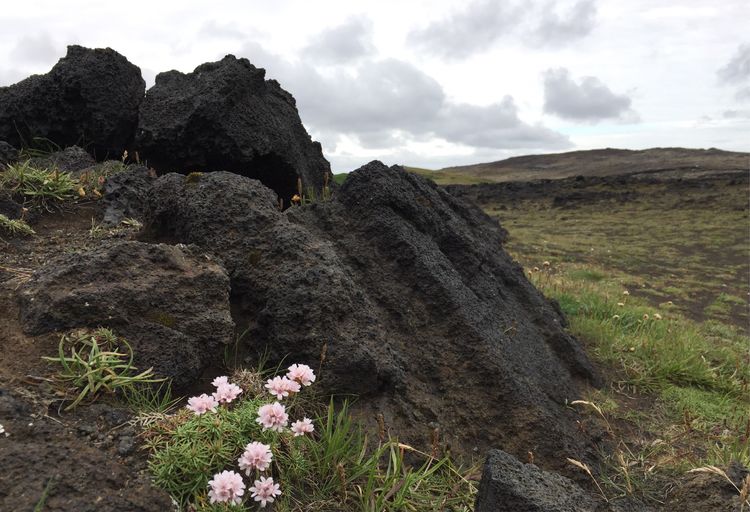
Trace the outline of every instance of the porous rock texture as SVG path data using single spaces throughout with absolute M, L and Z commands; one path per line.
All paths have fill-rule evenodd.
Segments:
M 574 482 L 558 474 L 541 470 L 533 464 L 524 464 L 511 455 L 501 450 L 490 450 L 488 454 L 485 463 L 475 505 L 475 512 L 595 512 L 608 510 L 603 503 L 593 498 Z
M 171 71 L 157 75 L 155 85 L 149 89 L 140 108 L 137 143 L 142 158 L 160 172 L 228 171 L 258 179 L 276 192 L 287 206 L 297 190 L 297 179 L 301 178 L 303 189 L 310 187 L 319 192 L 327 179 L 331 178 L 330 166 L 323 156 L 320 144 L 312 141 L 301 123 L 294 98 L 274 80 L 265 80 L 265 70 L 255 67 L 246 59 L 228 55 L 220 61 L 202 64 L 189 74 Z
M 135 433 L 131 427 L 124 425 L 129 418 L 128 413 L 105 404 L 97 404 L 78 411 L 77 428 L 70 428 L 47 415 L 46 404 L 34 403 L 29 392 L 21 394 L 0 383 L 0 416 L 8 437 L 0 433 L 0 467 L 0 511 L 21 511 L 42 510 L 50 512 L 130 512 L 165 511 L 173 509 L 171 499 L 165 491 L 154 487 L 142 461 L 124 457 L 133 453 L 115 449 L 115 442 L 125 444 Z
M 386 424 L 404 438 L 425 442 L 434 429 L 457 450 L 465 453 L 498 446 L 524 454 L 532 450 L 538 458 L 553 463 L 565 452 L 581 457 L 587 446 L 564 402 L 579 397 L 580 386 L 597 378 L 578 342 L 563 331 L 559 314 L 525 278 L 522 269 L 503 250 L 505 231 L 477 208 L 463 203 L 425 179 L 375 161 L 352 173 L 332 201 L 278 211 L 274 193 L 257 181 L 229 173 L 210 173 L 193 180 L 173 173 L 159 178 L 151 189 L 144 239 L 156 242 L 196 244 L 222 260 L 230 277 L 232 314 L 247 348 L 258 353 L 268 350 L 273 361 L 290 360 L 304 362 L 318 368 L 323 359 L 320 383 L 324 391 L 361 395 L 356 407 L 368 417 L 381 413 Z
M 15 162 L 18 158 L 19 154 L 18 150 L 10 144 L 4 141 L 0 140 L 0 170 L 2 170 L 3 166 L 7 164 L 11 164 Z
M 34 335 L 83 327 L 95 328 L 101 326 L 112 328 L 131 343 L 135 356 L 135 364 L 141 371 L 151 366 L 159 376 L 171 377 L 177 387 L 193 384 L 207 366 L 221 357 L 224 346 L 232 340 L 234 327 L 229 310 L 229 282 L 223 267 L 205 255 L 186 247 L 148 244 L 134 241 L 114 242 L 85 252 L 60 256 L 46 263 L 19 291 L 20 316 L 24 332 Z
M 74 45 L 68 47 L 67 54 L 46 75 L 34 75 L 9 87 L 0 87 L 0 139 L 20 148 L 32 144 L 35 138 L 44 138 L 61 147 L 80 145 L 99 159 L 119 156 L 131 145 L 138 120 L 138 108 L 146 89 L 139 68 L 112 49 L 89 49 Z
M 148 194 L 152 184 L 156 177 L 151 170 L 139 165 L 133 165 L 107 178 L 104 187 L 104 192 L 102 202 L 104 210 L 102 222 L 105 226 L 118 226 L 125 218 L 131 218 L 141 221 L 145 214 Z

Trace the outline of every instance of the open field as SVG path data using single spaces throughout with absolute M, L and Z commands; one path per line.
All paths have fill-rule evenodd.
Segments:
M 570 321 L 569 329 L 582 340 L 607 377 L 608 385 L 588 397 L 591 404 L 579 404 L 609 431 L 610 465 L 599 469 L 609 493 L 630 494 L 653 504 L 661 501 L 680 473 L 705 464 L 726 465 L 733 460 L 750 465 L 750 394 L 750 339 L 747 335 L 750 264 L 750 242 L 747 173 L 731 173 L 686 180 L 656 174 L 625 177 L 572 179 L 538 182 L 448 187 L 456 194 L 475 201 L 509 231 L 506 249 L 521 263 L 534 283 L 548 296 L 557 300 Z

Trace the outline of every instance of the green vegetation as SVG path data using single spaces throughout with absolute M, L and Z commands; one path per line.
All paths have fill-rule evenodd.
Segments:
M 105 162 L 75 176 L 70 173 L 62 172 L 55 168 L 43 168 L 35 167 L 29 159 L 6 167 L 0 174 L 0 191 L 5 191 L 29 207 L 42 209 L 49 211 L 83 199 L 97 199 L 101 197 L 106 178 L 125 169 L 126 165 L 122 162 L 116 161 Z
M 223 505 L 212 505 L 207 501 L 208 482 L 215 473 L 237 467 L 237 460 L 250 440 L 275 446 L 272 470 L 275 481 L 282 485 L 282 494 L 274 503 L 274 511 L 363 510 L 392 511 L 401 510 L 426 511 L 443 510 L 472 510 L 477 484 L 447 458 L 435 458 L 392 440 L 384 440 L 373 447 L 369 446 L 368 437 L 352 419 L 345 404 L 336 411 L 332 403 L 326 408 L 311 402 L 304 403 L 294 400 L 286 407 L 296 418 L 306 414 L 315 418 L 316 429 L 312 436 L 291 437 L 263 429 L 256 421 L 259 407 L 269 401 L 262 387 L 244 384 L 245 393 L 229 407 L 220 406 L 215 413 L 195 415 L 185 409 L 149 424 L 144 431 L 147 449 L 151 452 L 149 465 L 156 484 L 169 492 L 182 507 L 193 506 L 198 510 L 210 511 L 227 510 Z M 240 382 L 262 382 L 260 375 L 250 378 L 250 372 L 245 371 L 232 380 Z M 404 461 L 407 452 L 413 457 L 425 461 L 415 468 Z
M 58 355 L 54 357 L 46 357 L 42 359 L 60 364 L 62 368 L 55 377 L 60 381 L 71 385 L 76 396 L 72 403 L 67 406 L 65 410 L 70 410 L 87 398 L 95 399 L 102 392 L 113 393 L 122 389 L 135 393 L 134 386 L 164 381 L 155 377 L 151 368 L 139 373 L 133 365 L 133 350 L 125 338 L 118 338 L 110 329 L 100 328 L 92 332 L 80 331 L 62 336 L 58 346 Z M 68 348 L 70 355 L 65 355 Z
M 60 172 L 56 169 L 39 169 L 31 166 L 28 161 L 8 166 L 0 175 L 0 190 L 7 190 L 13 195 L 20 196 L 24 201 L 48 210 L 63 203 L 73 201 L 78 197 L 79 184 L 69 173 Z
M 433 181 L 439 185 L 468 184 L 490 183 L 491 181 L 477 176 L 469 175 L 457 172 L 445 171 L 438 171 L 422 168 L 405 166 L 404 169 L 409 172 L 420 175 Z
M 750 466 L 750 339 L 747 332 L 750 240 L 746 186 L 724 183 L 671 190 L 672 183 L 629 183 L 619 185 L 617 192 L 630 191 L 633 199 L 623 202 L 598 199 L 555 207 L 553 196 L 507 204 L 481 204 L 510 232 L 506 248 L 527 270 L 532 281 L 544 294 L 557 300 L 570 322 L 569 330 L 583 341 L 588 352 L 602 367 L 610 386 L 591 392 L 584 402 L 573 405 L 584 416 L 582 427 L 595 422 L 609 433 L 602 447 L 602 466 L 592 469 L 609 497 L 630 495 L 651 503 L 660 502 L 676 477 L 693 468 L 709 465 L 725 467 L 733 460 Z M 610 190 L 604 185 L 591 187 L 585 191 Z
M 0 214 L 0 229 L 11 235 L 25 235 L 29 236 L 35 234 L 35 232 L 23 219 L 9 219 L 5 214 Z

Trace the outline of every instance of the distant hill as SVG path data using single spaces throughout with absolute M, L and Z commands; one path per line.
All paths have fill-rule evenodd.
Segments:
M 534 155 L 514 157 L 495 162 L 445 168 L 440 170 L 432 170 L 410 167 L 405 169 L 430 178 L 442 185 L 453 184 L 468 184 L 513 181 L 527 181 L 541 179 L 559 179 L 581 175 L 586 176 L 608 176 L 641 172 L 672 171 L 702 171 L 715 172 L 720 171 L 750 169 L 750 153 L 725 151 L 716 149 L 655 148 L 643 150 L 628 150 L 607 148 L 554 154 Z

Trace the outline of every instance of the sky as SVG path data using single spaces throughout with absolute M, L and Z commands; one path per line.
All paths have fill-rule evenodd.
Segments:
M 0 86 L 13 84 L 31 74 L 47 72 L 65 53 L 67 44 L 113 48 L 140 67 L 149 88 L 159 72 L 175 69 L 187 73 L 203 62 L 220 60 L 226 53 L 248 59 L 295 96 L 302 121 L 314 139 L 319 140 L 335 172 L 347 172 L 371 160 L 433 168 L 493 161 L 517 155 L 610 147 L 634 149 L 672 146 L 750 151 L 750 0 L 422 0 L 274 0 L 150 1 L 106 2 L 99 0 L 30 0 L 5 3 L 0 16 Z

